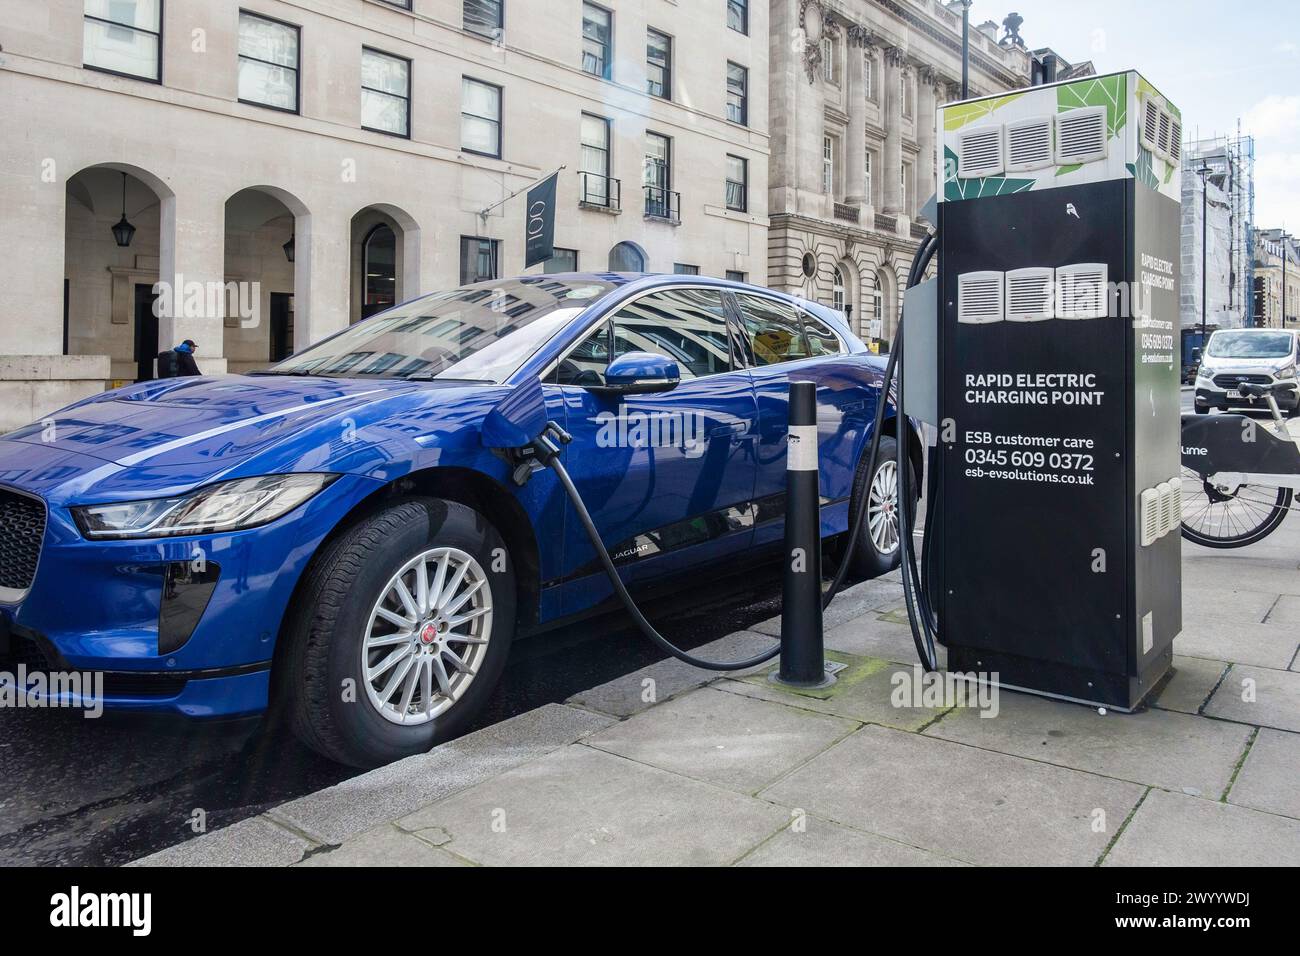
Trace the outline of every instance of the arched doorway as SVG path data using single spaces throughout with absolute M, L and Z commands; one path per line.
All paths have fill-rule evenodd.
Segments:
M 879 319 L 879 339 L 881 351 L 888 351 L 889 343 L 894 336 L 897 324 L 897 310 L 894 305 L 894 279 L 892 270 L 887 262 L 874 271 L 873 318 Z
M 230 372 L 242 373 L 262 368 L 289 356 L 295 349 L 295 319 L 300 263 L 310 255 L 309 238 L 299 228 L 299 220 L 306 208 L 293 196 L 271 187 L 249 187 L 234 194 L 225 203 L 225 255 L 226 307 L 224 323 L 224 349 Z
M 622 241 L 612 247 L 609 254 L 608 267 L 610 272 L 622 272 L 641 273 L 647 270 L 647 258 L 643 249 L 635 243 L 628 241 Z
M 71 355 L 108 355 L 112 380 L 123 383 L 154 378 L 157 352 L 176 343 L 168 341 L 170 323 L 160 322 L 155 290 L 163 260 L 174 261 L 174 234 L 167 232 L 173 217 L 163 217 L 163 204 L 175 202 L 172 192 L 156 177 L 135 167 L 109 164 L 87 167 L 69 178 L 66 185 L 64 245 L 64 302 L 63 353 Z
M 399 208 L 388 204 L 366 206 L 355 214 L 351 223 L 351 299 L 349 317 L 350 322 L 360 321 L 419 294 L 420 290 L 418 275 L 419 253 L 419 229 L 413 218 Z

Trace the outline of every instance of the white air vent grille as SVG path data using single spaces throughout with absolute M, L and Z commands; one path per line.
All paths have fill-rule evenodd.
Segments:
M 1057 268 L 1055 277 L 1057 297 L 1056 317 L 1066 319 L 1090 319 L 1107 317 L 1108 311 L 1107 266 L 1103 263 L 1080 263 Z
M 1171 116 L 1162 110 L 1159 116 L 1158 152 L 1163 155 L 1169 155 Z
M 1051 166 L 1053 161 L 1052 138 L 1052 118 L 1048 116 L 1032 118 L 1008 124 L 1006 128 L 1006 170 L 1011 171 L 1029 170 Z
M 1002 153 L 1002 126 L 986 126 L 962 133 L 958 140 L 958 178 L 976 178 L 999 175 L 1004 172 L 1004 159 Z
M 1175 165 L 1179 165 L 1181 154 L 1181 123 L 1170 115 L 1170 135 L 1167 156 Z
M 1107 120 L 1105 107 L 1087 107 L 1061 112 L 1056 117 L 1056 145 L 1055 156 L 1057 164 L 1069 164 L 1089 162 L 1104 158 L 1106 154 Z
M 1054 314 L 1053 304 L 1054 278 L 1053 269 L 1033 267 L 1013 270 L 1006 273 L 1006 317 L 1008 321 L 1038 321 L 1052 318 Z
M 1141 546 L 1146 547 L 1168 534 L 1180 532 L 1182 516 L 1181 501 L 1181 480 L 1176 477 L 1141 492 L 1139 506 L 1139 521 L 1141 537 Z
M 993 271 L 962 273 L 958 278 L 958 319 L 959 323 L 980 324 L 1002 321 L 1004 317 L 1004 273 Z
M 1160 121 L 1162 112 L 1159 100 L 1151 97 L 1143 97 L 1143 116 L 1141 130 L 1141 143 L 1149 150 L 1155 153 L 1158 149 Z

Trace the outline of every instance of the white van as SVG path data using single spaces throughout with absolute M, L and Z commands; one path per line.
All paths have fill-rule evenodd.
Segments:
M 1194 406 L 1197 413 L 1207 413 L 1212 406 L 1221 409 L 1264 406 L 1258 399 L 1253 402 L 1239 394 L 1238 386 L 1243 383 L 1270 386 L 1283 385 L 1274 394 L 1281 410 L 1294 417 L 1300 409 L 1300 388 L 1297 384 L 1298 333 L 1294 330 L 1260 328 L 1256 329 L 1223 329 L 1212 333 L 1204 350 L 1195 383 Z

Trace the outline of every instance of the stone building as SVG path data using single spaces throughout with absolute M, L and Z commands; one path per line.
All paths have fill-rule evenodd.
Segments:
M 156 352 L 191 337 L 206 372 L 255 369 L 394 302 L 465 281 L 524 272 L 525 197 L 500 201 L 560 167 L 555 260 L 527 271 L 625 269 L 767 278 L 768 12 L 764 0 L 529 0 L 0 0 L 0 220 L 24 251 L 0 259 L 0 432 L 109 385 L 150 377 Z
M 1257 327 L 1300 329 L 1300 247 L 1295 236 L 1279 228 L 1256 230 L 1255 236 L 1256 244 L 1254 267 L 1254 322 Z M 1283 296 L 1283 282 L 1286 290 Z
M 770 169 L 769 285 L 826 303 L 846 313 L 864 338 L 886 348 L 898 320 L 900 295 L 915 247 L 926 230 L 918 220 L 918 209 L 936 189 L 941 169 L 936 150 L 936 110 L 940 104 L 960 98 L 962 2 L 932 0 L 771 0 Z M 1032 53 L 1018 37 L 1019 17 L 1013 14 L 1005 20 L 1006 34 L 1000 38 L 997 24 L 988 22 L 970 27 L 969 96 L 979 96 L 1041 82 L 1044 59 L 1059 80 L 1092 74 L 1091 64 L 1069 65 L 1047 47 Z

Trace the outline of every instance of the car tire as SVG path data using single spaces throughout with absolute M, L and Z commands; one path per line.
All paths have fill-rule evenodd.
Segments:
M 900 554 L 895 538 L 892 549 L 884 550 L 880 545 L 880 534 L 873 535 L 871 514 L 863 519 L 861 531 L 851 559 L 851 570 L 857 575 L 866 578 L 878 577 L 898 567 Z M 868 488 L 878 484 L 877 479 L 887 485 L 892 474 L 896 483 L 897 467 L 896 463 L 897 443 L 893 436 L 881 435 L 875 474 L 867 476 L 869 446 L 864 452 L 854 483 L 850 521 L 856 517 L 858 510 L 867 500 Z M 914 483 L 912 498 L 914 510 L 917 499 L 916 487 Z
M 1194 410 L 1196 414 L 1208 414 L 1210 409 L 1208 404 L 1198 401 L 1194 401 Z
M 506 663 L 514 633 L 516 597 L 514 570 L 501 536 L 484 517 L 465 505 L 436 498 L 402 498 L 357 522 L 325 547 L 310 564 L 286 621 L 285 645 L 277 655 L 276 696 L 293 731 L 307 746 L 340 763 L 369 768 L 425 751 L 464 732 L 490 697 Z M 426 576 L 424 614 L 403 610 L 398 580 L 420 610 L 417 577 L 421 566 Z M 373 671 L 409 647 L 390 669 L 368 679 L 362 658 Z M 437 594 L 451 588 L 441 607 L 452 608 L 451 617 L 439 617 Z M 405 673 L 385 705 L 383 696 L 387 682 Z M 400 628 L 389 620 L 395 615 L 417 624 Z M 470 621 L 451 623 L 472 608 Z M 448 652 L 467 667 L 472 663 L 472 674 L 462 670 Z M 453 606 L 468 591 L 472 592 L 460 609 Z M 475 639 L 473 644 L 456 642 L 457 635 Z M 459 589 L 455 575 L 464 567 Z

